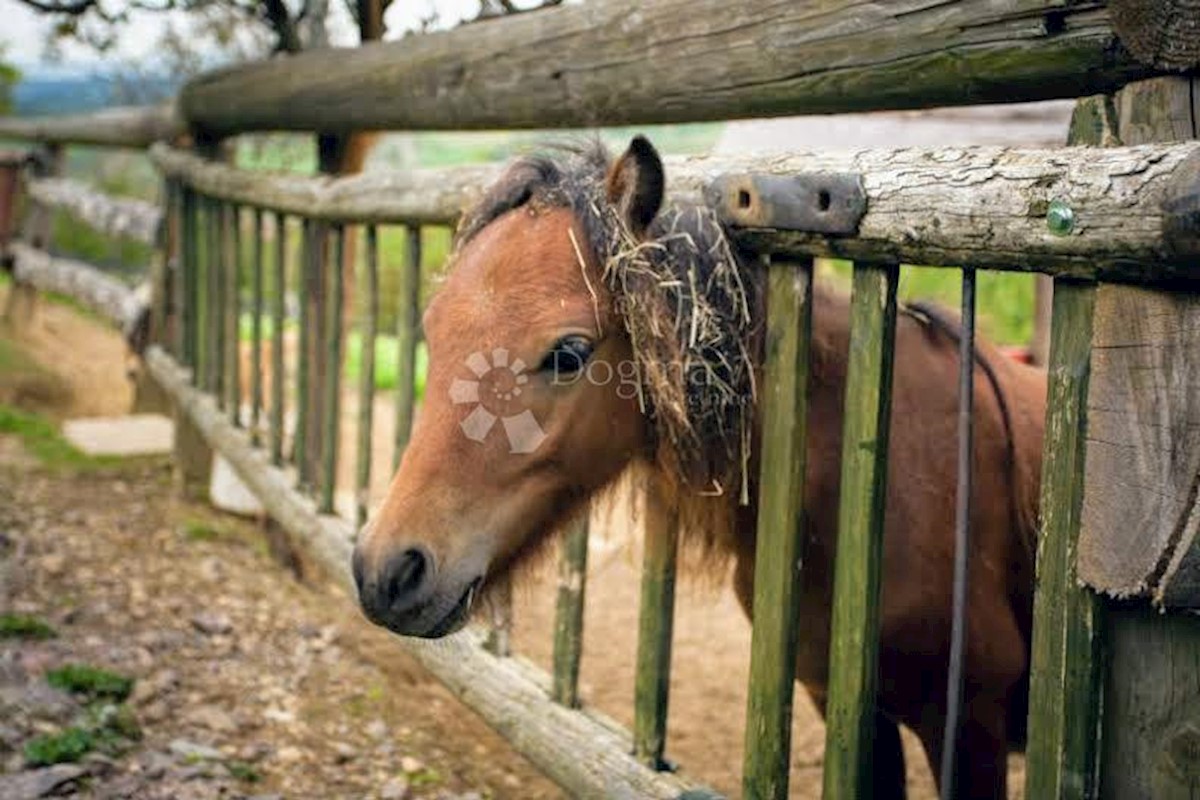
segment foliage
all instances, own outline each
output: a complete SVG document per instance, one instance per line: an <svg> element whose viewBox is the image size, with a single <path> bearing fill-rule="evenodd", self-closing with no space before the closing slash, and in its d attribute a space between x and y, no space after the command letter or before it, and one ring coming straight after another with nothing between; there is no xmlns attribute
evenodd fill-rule
<svg viewBox="0 0 1200 800"><path fill-rule="evenodd" d="M20 438L25 449L41 461L43 465L52 468L88 469L111 465L118 462L114 457L93 457L82 453L61 437L53 423L39 415L22 411L0 403L0 434L15 434Z"/></svg>
<svg viewBox="0 0 1200 800"><path fill-rule="evenodd" d="M120 754L126 747L128 742L138 740L142 737L142 732L131 710L126 705L97 701L93 701L85 708L82 721L61 731L42 734L26 742L23 755L27 764L34 767L79 761L88 753L96 750L112 755Z"/></svg>
<svg viewBox="0 0 1200 800"><path fill-rule="evenodd" d="M4 49L0 46L0 115L11 113L13 101L13 90L20 79L20 72L13 66L4 62Z"/></svg>
<svg viewBox="0 0 1200 800"><path fill-rule="evenodd" d="M30 739L24 746L24 756L27 764L34 767L47 766L59 763L80 761L83 756L95 749L96 737L90 730L77 726L72 726L60 732L43 734Z"/></svg>
<svg viewBox="0 0 1200 800"><path fill-rule="evenodd" d="M9 613L0 614L0 639L46 640L57 637L57 633L54 628L39 618L23 614Z"/></svg>
<svg viewBox="0 0 1200 800"><path fill-rule="evenodd" d="M46 678L51 686L76 694L81 695L90 700L106 699L119 702L125 700L133 689L133 679L99 668L84 664L67 664L61 667L47 671Z"/></svg>

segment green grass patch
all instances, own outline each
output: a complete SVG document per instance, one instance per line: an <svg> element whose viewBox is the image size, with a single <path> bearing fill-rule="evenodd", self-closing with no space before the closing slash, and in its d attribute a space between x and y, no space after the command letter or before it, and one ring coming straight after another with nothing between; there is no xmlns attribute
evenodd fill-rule
<svg viewBox="0 0 1200 800"><path fill-rule="evenodd" d="M40 415L0 404L0 434L10 434L18 436L26 450L49 468L55 468L83 470L109 466L119 463L120 459L112 456L90 456L79 451L63 438L53 423Z"/></svg>
<svg viewBox="0 0 1200 800"><path fill-rule="evenodd" d="M61 763L76 762L97 747L97 737L93 732L78 726L72 726L60 732L43 734L27 741L24 747L24 757L27 764L34 767L41 767Z"/></svg>
<svg viewBox="0 0 1200 800"><path fill-rule="evenodd" d="M241 761L234 760L225 763L225 766L230 776L237 780L249 783L256 783L262 780L262 774L251 764Z"/></svg>
<svg viewBox="0 0 1200 800"><path fill-rule="evenodd" d="M186 540L197 542L210 542L220 540L225 534L219 527L204 520L194 519L186 519L179 525L179 531Z"/></svg>
<svg viewBox="0 0 1200 800"><path fill-rule="evenodd" d="M0 614L0 639L43 640L55 638L58 634L53 627L36 617L28 615L9 613Z"/></svg>
<svg viewBox="0 0 1200 800"><path fill-rule="evenodd" d="M101 700L120 702L126 699L133 689L134 680L110 671L84 664L68 664L46 672L47 682L52 686L83 697L90 702Z"/></svg>

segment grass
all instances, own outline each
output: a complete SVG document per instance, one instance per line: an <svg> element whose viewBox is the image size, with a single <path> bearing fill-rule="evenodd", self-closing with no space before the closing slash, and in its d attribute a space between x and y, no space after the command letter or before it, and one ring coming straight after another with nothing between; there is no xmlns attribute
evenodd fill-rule
<svg viewBox="0 0 1200 800"><path fill-rule="evenodd" d="M48 640L56 637L57 633L53 627L35 616L12 613L0 614L0 639L41 640Z"/></svg>
<svg viewBox="0 0 1200 800"><path fill-rule="evenodd" d="M124 701L132 691L135 680L110 671L84 664L68 664L46 672L47 682L52 686L85 698L90 702L101 700L116 702Z"/></svg>
<svg viewBox="0 0 1200 800"><path fill-rule="evenodd" d="M119 463L119 459L111 456L90 456L79 451L62 437L54 424L40 415L0 404L0 434L10 434L18 437L27 452L34 456L47 468L85 470L109 466Z"/></svg>
<svg viewBox="0 0 1200 800"><path fill-rule="evenodd" d="M129 742L139 740L142 732L131 710L125 705L94 701L87 708L82 722L56 732L44 733L25 742L23 753L26 764L32 767L42 767L60 763L77 762L90 752L99 751L112 755L118 755L125 750Z"/></svg>
<svg viewBox="0 0 1200 800"><path fill-rule="evenodd" d="M229 773L231 777L237 780L249 783L256 783L262 780L262 775L255 767L248 763L241 761L234 760L225 763L225 767Z"/></svg>
<svg viewBox="0 0 1200 800"><path fill-rule="evenodd" d="M91 731L79 726L72 726L59 732L42 734L27 741L24 747L24 757L27 764L33 767L49 766L54 764L78 761L97 747L97 736Z"/></svg>

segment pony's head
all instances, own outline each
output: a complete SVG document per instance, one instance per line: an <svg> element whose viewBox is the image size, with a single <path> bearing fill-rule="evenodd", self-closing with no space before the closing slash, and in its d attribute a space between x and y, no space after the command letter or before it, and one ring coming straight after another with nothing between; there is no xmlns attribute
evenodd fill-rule
<svg viewBox="0 0 1200 800"><path fill-rule="evenodd" d="M659 212L664 192L663 164L649 142L639 136L615 162L598 145L566 153L560 158L528 158L513 164L461 223L448 275L429 305L423 323L430 357L424 404L401 463L381 507L361 533L352 563L362 605L370 619L402 634L437 638L462 626L481 587L532 554L560 524L634 460L654 453L665 437L683 445L670 419L693 419L682 373L670 379L664 364L686 372L688 339L695 349L710 332L679 316L696 310L689 290L651 268L683 244L664 245ZM709 246L686 234L688 248ZM667 316L645 311L668 308Z"/></svg>

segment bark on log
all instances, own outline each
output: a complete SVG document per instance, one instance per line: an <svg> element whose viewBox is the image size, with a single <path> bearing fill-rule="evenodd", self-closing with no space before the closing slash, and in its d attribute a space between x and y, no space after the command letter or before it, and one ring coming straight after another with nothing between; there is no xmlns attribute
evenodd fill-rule
<svg viewBox="0 0 1200 800"><path fill-rule="evenodd" d="M663 0L649 5L633 0L611 0L569 5L352 50L328 49L205 74L184 87L180 105L189 122L216 136L256 130L349 131L353 130L530 128L683 122L746 117L930 107L1074 97L1105 91L1154 72L1117 47L1103 3L1063 3L1059 0L893 0L887 3L829 0L782 4L761 0Z"/></svg>
<svg viewBox="0 0 1200 800"><path fill-rule="evenodd" d="M1121 41L1140 62L1164 69L1182 71L1200 66L1200 0L1111 0L1111 14L1114 27Z"/></svg>
<svg viewBox="0 0 1200 800"><path fill-rule="evenodd" d="M1139 281L1200 278L1199 254L1165 243L1162 201L1178 194L1177 180L1194 180L1192 173L1181 167L1189 156L1200 157L1200 143L1125 148L1044 150L989 147L917 150L804 153L764 157L699 157L666 159L668 186L674 200L698 202L715 179L727 174L861 173L867 198L867 210L854 236L825 236L773 230L743 230L738 233L748 244L767 252L872 260L891 259L905 263L1045 271L1057 275ZM158 146L150 154L162 170L203 192L239 202L332 221L384 223L450 223L500 172L496 166L372 174L338 179L283 176L237 170ZM1064 200L1075 214L1070 232L1056 236L1047 227L1047 212L1052 201Z"/></svg>
<svg viewBox="0 0 1200 800"><path fill-rule="evenodd" d="M106 235L129 238L154 247L158 242L162 213L155 204L130 198L113 197L74 180L52 178L30 181L27 185L27 194L33 201L51 209L65 211Z"/></svg>
<svg viewBox="0 0 1200 800"><path fill-rule="evenodd" d="M0 137L52 143L105 146L144 149L155 142L174 140L185 132L184 124L172 104L157 106L141 106L113 108L90 113L54 116L26 117L0 117Z"/></svg>
<svg viewBox="0 0 1200 800"><path fill-rule="evenodd" d="M550 700L548 675L519 658L493 656L482 647L483 632L474 628L438 641L397 637L397 645L417 659L526 757L574 795L586 798L679 798L691 790L695 798L716 797L674 774L647 771L632 758L630 737L608 718L591 711L573 711ZM263 503L270 514L328 574L338 586L353 596L355 590L349 567L354 531L349 522L338 517L318 515L314 504L293 491L294 481L283 470L270 466L266 450L251 448L248 432L234 428L209 397L190 387L186 372L156 345L147 352L146 363L151 373L217 452L226 458Z"/></svg>
<svg viewBox="0 0 1200 800"><path fill-rule="evenodd" d="M10 248L14 256L14 277L16 282L30 286L40 291L54 292L69 296L105 318L124 331L143 313L145 306L134 290L90 264L70 259L56 257L22 243L13 243Z"/></svg>

